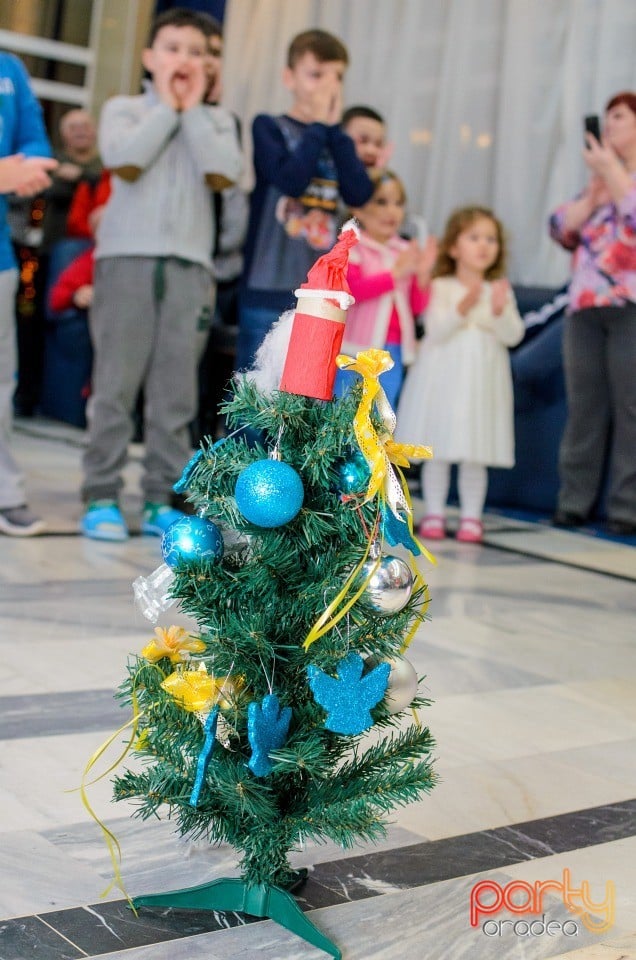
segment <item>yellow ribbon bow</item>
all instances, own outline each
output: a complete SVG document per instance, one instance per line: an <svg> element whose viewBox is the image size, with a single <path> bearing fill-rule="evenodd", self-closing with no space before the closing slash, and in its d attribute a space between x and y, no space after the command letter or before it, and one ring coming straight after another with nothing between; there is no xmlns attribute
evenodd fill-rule
<svg viewBox="0 0 636 960"><path fill-rule="evenodd" d="M209 713L217 703L222 709L228 709L232 704L231 699L243 685L239 677L215 677L208 674L203 664L203 669L193 670L182 670L173 672L161 683L161 687L174 697L177 701L186 711L196 713Z"/></svg>
<svg viewBox="0 0 636 960"><path fill-rule="evenodd" d="M189 634L183 627L174 625L167 628L155 627L155 636L141 652L141 656L153 664L167 656L174 665L188 658L189 653L200 653L205 651L205 643Z"/></svg>
<svg viewBox="0 0 636 960"><path fill-rule="evenodd" d="M364 501L368 502L381 491L396 519L403 521L402 511L408 515L411 511L409 499L392 466L408 467L412 458L423 459L429 458L433 455L431 447L397 442L392 438L396 425L396 417L379 382L379 376L393 367L394 363L388 351L374 348L358 353L356 358L341 354L336 357L338 368L359 373L362 378L362 397L354 418L354 430L360 449L366 460L371 473ZM379 433L372 422L371 415L374 404L382 423L382 428Z"/></svg>
<svg viewBox="0 0 636 960"><path fill-rule="evenodd" d="M363 503L368 502L379 493L399 521L407 524L410 535L414 538L412 524L412 509L406 483L400 472L401 483L392 467L410 466L409 458L428 458L433 455L430 447L399 443L393 440L396 417L378 380L379 376L393 367L394 361L387 351L372 348L357 354L356 358L341 354L336 357L338 368L359 373L363 379L362 398L354 418L354 432L361 451L370 469L370 477ZM351 572L337 596L331 601L310 630L303 644L305 651L316 641L332 629L361 597L379 564L379 558L370 566L366 576L359 579L359 575L368 558L374 534L371 534L360 562ZM374 403L382 423L381 434L376 431L371 418ZM425 586L415 564L411 561L416 587ZM422 544L416 541L421 552L434 564L436 560ZM418 624L415 624L402 649L407 649Z"/></svg>

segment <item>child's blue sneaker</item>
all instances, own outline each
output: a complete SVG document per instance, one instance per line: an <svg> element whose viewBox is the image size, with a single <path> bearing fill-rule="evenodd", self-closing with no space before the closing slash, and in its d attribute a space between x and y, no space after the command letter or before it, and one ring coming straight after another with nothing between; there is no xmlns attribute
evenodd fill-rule
<svg viewBox="0 0 636 960"><path fill-rule="evenodd" d="M129 535L126 523L116 501L108 499L102 499L89 502L85 513L81 519L80 524L81 531L86 537L98 540L113 541L125 541Z"/></svg>
<svg viewBox="0 0 636 960"><path fill-rule="evenodd" d="M167 504L151 502L147 501L144 506L141 531L145 534L156 536L162 536L173 523L182 518L185 514L178 510L173 508Z"/></svg>

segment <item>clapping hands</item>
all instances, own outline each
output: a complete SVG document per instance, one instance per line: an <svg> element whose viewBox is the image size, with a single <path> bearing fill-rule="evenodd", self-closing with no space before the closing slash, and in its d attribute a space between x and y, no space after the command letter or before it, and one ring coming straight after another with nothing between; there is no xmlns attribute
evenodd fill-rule
<svg viewBox="0 0 636 960"><path fill-rule="evenodd" d="M509 282L505 277L492 281L490 294L491 306L494 316L500 316L509 300L511 289ZM467 287L467 292L459 303L457 309L461 316L466 317L469 312L478 302L482 294L483 284L481 281L476 281Z"/></svg>
<svg viewBox="0 0 636 960"><path fill-rule="evenodd" d="M419 287L424 288L430 284L432 272L438 255L438 248L437 237L430 235L427 239L423 247L420 247L416 269L416 276Z"/></svg>
<svg viewBox="0 0 636 960"><path fill-rule="evenodd" d="M414 274L417 269L420 248L416 241L412 240L397 256L393 265L392 272L394 279L400 279L410 274Z"/></svg>
<svg viewBox="0 0 636 960"><path fill-rule="evenodd" d="M471 309L476 305L480 298L482 289L482 281L477 281L469 285L466 293L462 299L458 304L457 309L460 315L464 317L468 314Z"/></svg>
<svg viewBox="0 0 636 960"><path fill-rule="evenodd" d="M392 269L394 279L400 279L410 274L414 274L420 287L426 287L430 282L432 270L437 257L437 239L430 235L422 248L415 240L411 240L406 248L398 254Z"/></svg>
<svg viewBox="0 0 636 960"><path fill-rule="evenodd" d="M491 289L491 303L493 312L497 317L503 312L510 295L510 282L505 278L501 278L492 282Z"/></svg>

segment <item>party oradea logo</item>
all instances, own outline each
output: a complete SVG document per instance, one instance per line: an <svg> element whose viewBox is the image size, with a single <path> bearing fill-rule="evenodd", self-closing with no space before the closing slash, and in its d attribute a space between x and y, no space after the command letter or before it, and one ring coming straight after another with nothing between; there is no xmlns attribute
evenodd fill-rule
<svg viewBox="0 0 636 960"><path fill-rule="evenodd" d="M513 880L503 886L496 881L488 879L477 882L472 888L470 894L470 923L472 927L480 927L486 936L499 937L509 933L521 937L558 936L575 937L579 935L581 925L593 933L601 934L609 930L615 923L615 884L611 881L606 882L604 900L594 900L588 880L582 881L580 887L573 887L570 870L564 867L562 880L537 881L533 884L520 880ZM546 897L559 897L565 906L576 918L563 920L550 919L546 912ZM503 919L498 915L504 913L512 914L511 918Z"/></svg>

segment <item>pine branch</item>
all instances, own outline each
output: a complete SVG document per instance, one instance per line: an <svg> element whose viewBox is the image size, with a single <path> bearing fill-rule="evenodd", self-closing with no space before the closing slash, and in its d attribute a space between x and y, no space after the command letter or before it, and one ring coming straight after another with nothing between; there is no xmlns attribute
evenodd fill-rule
<svg viewBox="0 0 636 960"><path fill-rule="evenodd" d="M384 738L378 743L368 748L361 757L355 755L341 766L338 773L338 782L342 783L380 774L396 765L412 763L424 754L428 756L435 746L435 742L428 729L423 727L411 726L394 737Z"/></svg>
<svg viewBox="0 0 636 960"><path fill-rule="evenodd" d="M360 841L371 842L386 837L386 827L377 811L362 798L350 802L336 803L312 812L299 821L299 834L318 843L324 843L328 838L347 850Z"/></svg>

